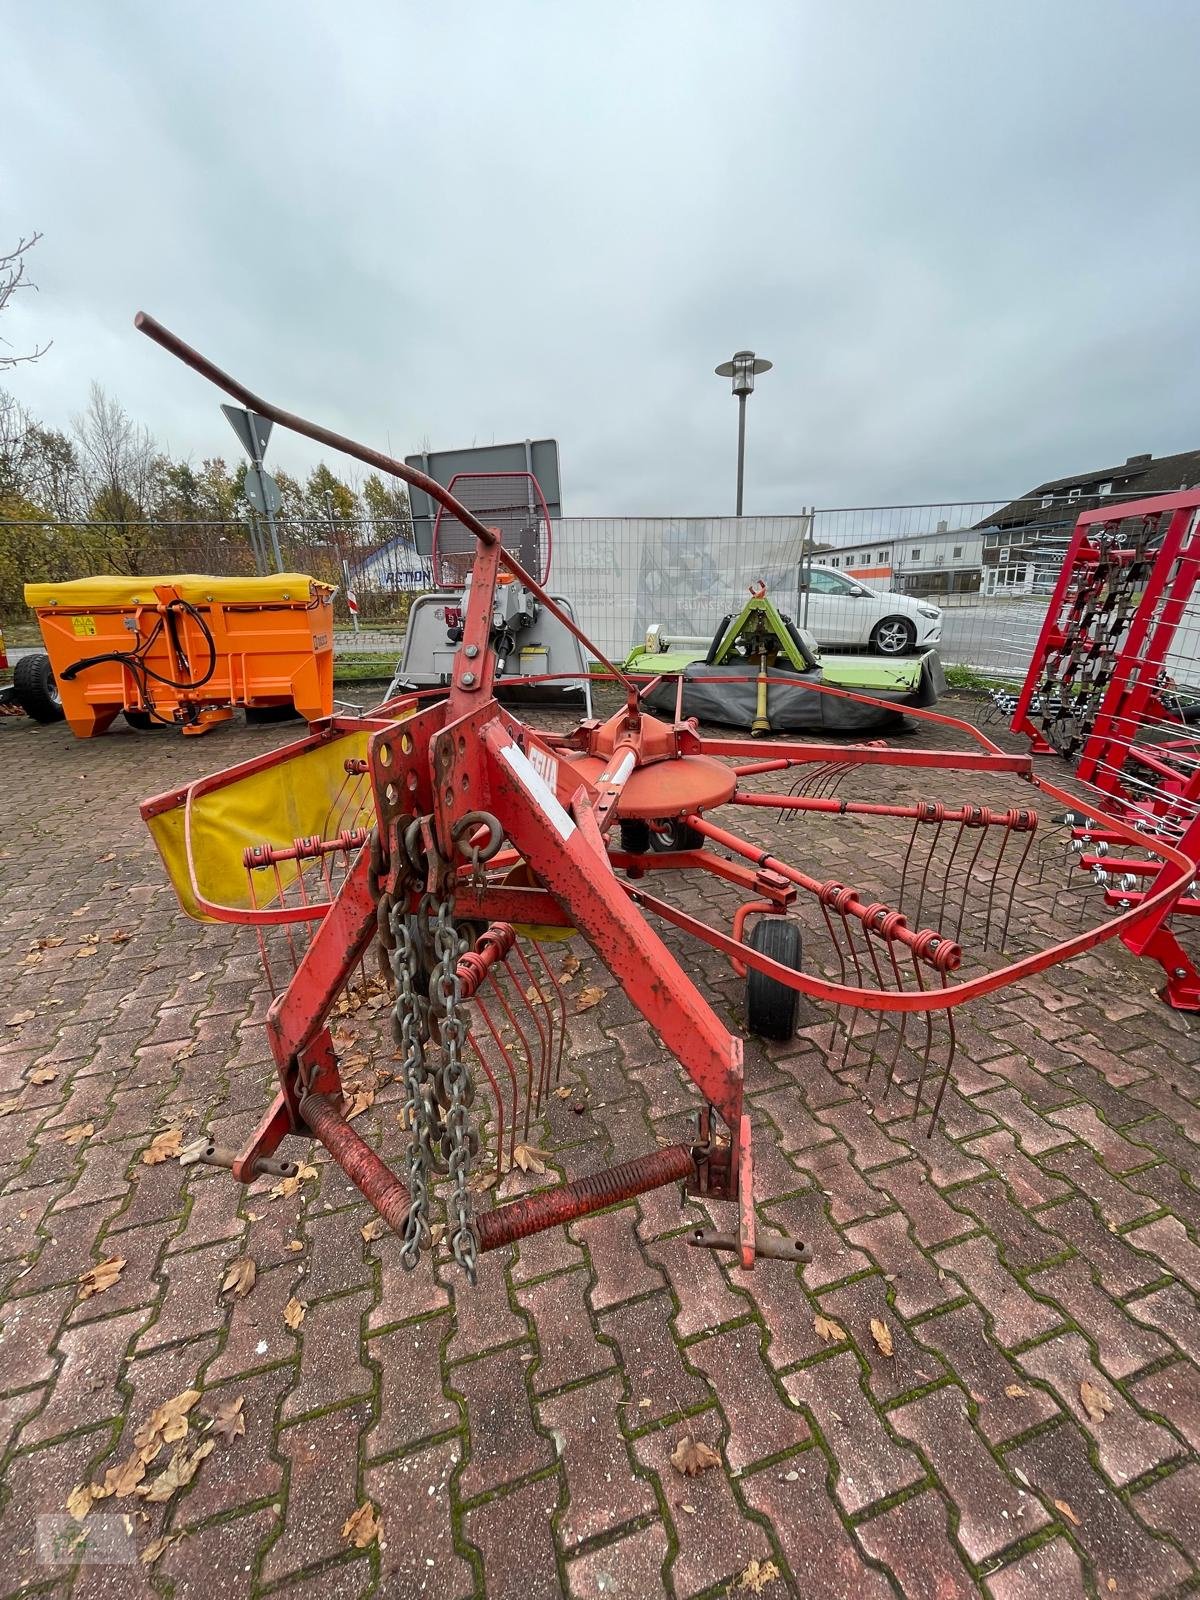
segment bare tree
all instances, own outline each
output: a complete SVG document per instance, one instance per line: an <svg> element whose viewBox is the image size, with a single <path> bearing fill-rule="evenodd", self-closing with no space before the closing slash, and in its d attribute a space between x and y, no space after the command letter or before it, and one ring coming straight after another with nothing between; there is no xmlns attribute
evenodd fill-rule
<svg viewBox="0 0 1200 1600"><path fill-rule="evenodd" d="M0 256L0 313L4 310L12 296L20 289L34 289L38 287L25 277L26 256L43 235L35 232L29 239L20 238L15 248L7 254ZM0 370L11 368L20 363L35 361L51 347L49 342L25 354L9 355L0 350ZM0 344L11 348L9 341L0 339Z"/></svg>

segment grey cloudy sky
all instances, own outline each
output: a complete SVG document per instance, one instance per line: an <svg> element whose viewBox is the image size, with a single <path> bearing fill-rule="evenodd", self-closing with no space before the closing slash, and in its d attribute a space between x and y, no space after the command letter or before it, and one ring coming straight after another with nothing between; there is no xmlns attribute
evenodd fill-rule
<svg viewBox="0 0 1200 1600"><path fill-rule="evenodd" d="M1200 336L1197 82L1200 6L1188 0L902 3L538 4L271 3L0 0L7 132L0 164L2 233L45 232L32 263L41 291L5 317L10 340L54 339L50 354L8 381L35 413L64 425L97 378L179 454L237 454L213 391L131 329L142 306L271 398L397 452L550 434L560 439L567 511L676 513L732 510L736 406L712 366L745 345L776 361L750 405L747 510L1003 495L1075 469L1200 446L1196 399ZM315 453L276 435L272 464L303 471Z"/></svg>

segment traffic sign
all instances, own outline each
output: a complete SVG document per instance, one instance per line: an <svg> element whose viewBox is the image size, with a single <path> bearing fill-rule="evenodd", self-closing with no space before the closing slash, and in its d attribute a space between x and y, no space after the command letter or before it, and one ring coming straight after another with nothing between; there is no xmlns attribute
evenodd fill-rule
<svg viewBox="0 0 1200 1600"><path fill-rule="evenodd" d="M272 421L248 410L222 403L221 408L243 447L254 462L261 463L273 428Z"/></svg>
<svg viewBox="0 0 1200 1600"><path fill-rule="evenodd" d="M247 469L244 488L246 498L252 508L260 514L272 514L279 510L281 505L281 493L277 481L259 465L252 465Z"/></svg>

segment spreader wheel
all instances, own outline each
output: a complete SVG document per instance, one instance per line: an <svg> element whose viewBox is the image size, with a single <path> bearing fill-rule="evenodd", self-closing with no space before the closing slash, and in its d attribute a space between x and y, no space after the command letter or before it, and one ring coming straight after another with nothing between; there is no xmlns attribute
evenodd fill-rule
<svg viewBox="0 0 1200 1600"><path fill-rule="evenodd" d="M747 1024L749 1031L763 1038L782 1041L791 1038L795 1031L800 993L777 980L751 968L747 976ZM756 951L796 971L802 970L802 941L800 927L778 916L769 916L756 923L746 942Z"/></svg>
<svg viewBox="0 0 1200 1600"><path fill-rule="evenodd" d="M704 836L699 831L676 819L655 821L649 825L651 846L655 851L668 852L701 849L704 844Z"/></svg>
<svg viewBox="0 0 1200 1600"><path fill-rule="evenodd" d="M629 854L647 854L651 846L651 837L649 824L645 820L633 818L623 818L619 824L619 833L621 849Z"/></svg>
<svg viewBox="0 0 1200 1600"><path fill-rule="evenodd" d="M48 654L38 652L17 658L13 670L13 697L27 715L39 723L47 724L64 719L64 713L58 688Z"/></svg>

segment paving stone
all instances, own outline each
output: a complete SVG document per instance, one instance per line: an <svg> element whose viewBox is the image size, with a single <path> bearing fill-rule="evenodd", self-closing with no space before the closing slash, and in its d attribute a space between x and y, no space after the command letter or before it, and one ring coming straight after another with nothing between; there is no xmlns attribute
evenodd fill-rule
<svg viewBox="0 0 1200 1600"><path fill-rule="evenodd" d="M1119 1175L1145 1165L1153 1156L1144 1145L1132 1143L1102 1120L1093 1105L1082 1103L1048 1112L1049 1120L1069 1129L1094 1151L1109 1171Z"/></svg>
<svg viewBox="0 0 1200 1600"><path fill-rule="evenodd" d="M744 1315L750 1308L750 1300L731 1289L722 1271L717 1252L691 1246L684 1235L648 1242L644 1247L647 1258L661 1270L680 1304L673 1323L679 1338L686 1339Z"/></svg>
<svg viewBox="0 0 1200 1600"><path fill-rule="evenodd" d="M573 1241L565 1228L555 1227L531 1236L519 1242L517 1249L518 1258L511 1270L510 1277L514 1285L525 1283L540 1277L587 1265L585 1254ZM612 1225L613 1218L602 1219Z"/></svg>
<svg viewBox="0 0 1200 1600"><path fill-rule="evenodd" d="M819 1449L812 1448L788 1460L785 1467L769 1469L742 1480L741 1491L749 1507L765 1517L774 1528L784 1556L796 1580L797 1593L814 1596L854 1596L856 1600L891 1600L892 1590L885 1576L867 1564L858 1545L843 1524L827 1490L828 1461Z"/></svg>
<svg viewBox="0 0 1200 1600"><path fill-rule="evenodd" d="M1007 1476L971 1422L964 1394L949 1384L889 1413L889 1421L898 1434L919 1446L953 1504L958 1508L957 1540L973 1563L981 1563L1045 1525L1048 1519L1039 1502Z"/></svg>
<svg viewBox="0 0 1200 1600"><path fill-rule="evenodd" d="M1031 1297L1018 1280L999 1261L996 1245L990 1238L980 1237L940 1250L936 1259L943 1270L954 1275L990 1316L998 1343L1009 1349L1058 1327L1062 1320L1058 1311Z"/></svg>
<svg viewBox="0 0 1200 1600"><path fill-rule="evenodd" d="M469 1562L455 1550L451 1512L451 1481L461 1453L458 1440L447 1440L402 1458L368 1468L364 1481L365 1494L380 1508L384 1526L380 1552L381 1594L426 1597L430 1600L464 1600L475 1593L474 1574Z"/></svg>
<svg viewBox="0 0 1200 1600"><path fill-rule="evenodd" d="M888 1283L877 1273L824 1293L820 1301L820 1313L832 1318L844 1329L869 1369L868 1386L874 1398L882 1405L899 1395L913 1391L941 1378L944 1370L940 1361L917 1343L887 1301ZM870 1332L871 1322L877 1319L886 1323L892 1336L892 1355L885 1357L878 1348Z"/></svg>
<svg viewBox="0 0 1200 1600"><path fill-rule="evenodd" d="M1149 1198L1135 1190L1131 1183L1110 1174L1093 1153L1081 1145L1073 1144L1051 1151L1041 1158L1041 1165L1050 1171L1068 1178L1080 1195L1086 1196L1099 1210L1103 1223L1123 1227L1139 1218L1150 1216L1156 1208Z"/></svg>
<svg viewBox="0 0 1200 1600"><path fill-rule="evenodd" d="M998 1179L990 1178L955 1190L954 1203L973 1216L999 1242L1001 1261L1013 1271L1027 1271L1053 1258L1062 1252L1062 1242L1047 1231L1018 1203L1011 1199L1005 1187Z"/></svg>
<svg viewBox="0 0 1200 1600"><path fill-rule="evenodd" d="M1175 1217L1166 1216L1135 1228L1126 1236L1135 1247L1152 1255L1173 1275L1194 1290L1200 1290L1200 1248L1190 1239L1183 1224Z"/></svg>
<svg viewBox="0 0 1200 1600"><path fill-rule="evenodd" d="M906 1216L900 1212L893 1213L849 1229L848 1236L867 1252L892 1283L896 1307L901 1316L910 1317L930 1310L956 1297L955 1287L939 1279L937 1268L911 1237Z"/></svg>
<svg viewBox="0 0 1200 1600"><path fill-rule="evenodd" d="M1159 1479L1133 1497L1133 1505L1139 1516L1152 1528L1177 1542L1191 1559L1194 1569L1200 1570L1200 1463L1192 1459L1171 1476Z"/></svg>
<svg viewBox="0 0 1200 1600"><path fill-rule="evenodd" d="M846 1512L853 1513L920 1480L925 1472L915 1455L892 1439L862 1390L857 1359L848 1351L813 1363L785 1377L784 1386L794 1402L807 1406L839 1468L835 1492Z"/></svg>
<svg viewBox="0 0 1200 1600"><path fill-rule="evenodd" d="M800 1159L800 1164L815 1186L826 1196L833 1221L840 1226L879 1214L889 1209L890 1199L888 1194L863 1177L851 1159L847 1147L838 1140L810 1152ZM880 1176L886 1176L889 1169L884 1169Z"/></svg>
<svg viewBox="0 0 1200 1600"><path fill-rule="evenodd" d="M688 1360L704 1373L717 1396L730 1428L724 1447L725 1458L734 1473L740 1473L762 1459L788 1451L806 1442L811 1435L802 1415L786 1405L761 1363L759 1325L747 1324L695 1342L688 1347Z"/></svg>
<svg viewBox="0 0 1200 1600"><path fill-rule="evenodd" d="M498 1251L480 1256L477 1283L474 1289L461 1292L457 1283L452 1286L455 1328L449 1351L449 1360L453 1362L483 1353L505 1343L526 1337L528 1330L525 1319L514 1310L509 1298L509 1288L506 1276L508 1251ZM442 1268L445 1281L449 1282L456 1269ZM424 1269L418 1268L411 1276L415 1277Z"/></svg>
<svg viewBox="0 0 1200 1600"><path fill-rule="evenodd" d="M126 1404L116 1382L125 1352L150 1314L145 1309L112 1316L81 1327L64 1329L56 1345L60 1365L45 1408L23 1428L21 1444L26 1447L83 1428L120 1414Z"/></svg>
<svg viewBox="0 0 1200 1600"><path fill-rule="evenodd" d="M245 1432L228 1444L220 1441L202 1467L174 1519L178 1525L190 1525L228 1514L248 1501L280 1497L283 1489L283 1457L276 1443L277 1423L285 1396L295 1381L295 1369L288 1365L205 1390L194 1412L196 1430L203 1435L207 1420L215 1417L222 1406L240 1398Z"/></svg>
<svg viewBox="0 0 1200 1600"><path fill-rule="evenodd" d="M1030 1157L1036 1157L1072 1141L1074 1137L1072 1131L1057 1126L1027 1105L1016 1089L1009 1085L977 1096L974 1101L978 1107L987 1111L1014 1134L1021 1150Z"/></svg>
<svg viewBox="0 0 1200 1600"><path fill-rule="evenodd" d="M662 1571L668 1549L668 1538L662 1523L657 1521L567 1562L568 1592L572 1600L594 1600L607 1595L647 1596L658 1593L663 1584Z"/></svg>
<svg viewBox="0 0 1200 1600"><path fill-rule="evenodd" d="M533 1371L533 1386L535 1394L543 1394L575 1380L607 1370L614 1364L615 1352L612 1346L597 1339L590 1320L586 1300L588 1277L583 1271L573 1271L548 1278L516 1291L519 1302L531 1319L539 1359Z"/></svg>
<svg viewBox="0 0 1200 1600"><path fill-rule="evenodd" d="M1200 1370L1187 1361L1178 1361L1132 1384L1131 1391L1140 1409L1160 1415L1183 1437L1195 1452L1200 1452Z"/></svg>
<svg viewBox="0 0 1200 1600"><path fill-rule="evenodd" d="M510 1346L482 1358L454 1367L450 1381L466 1403L471 1455L460 1481L460 1495L467 1500L551 1464L555 1456L550 1442L535 1431L526 1385L527 1349Z"/></svg>
<svg viewBox="0 0 1200 1600"><path fill-rule="evenodd" d="M898 1204L908 1220L914 1237L925 1248L940 1245L973 1231L976 1225L973 1219L950 1206L930 1180L922 1164L914 1159L891 1166L876 1174L874 1182Z"/></svg>
<svg viewBox="0 0 1200 1600"><path fill-rule="evenodd" d="M75 1290L73 1286L48 1290L7 1301L0 1319L0 1389L10 1392L48 1381L54 1376L56 1365L53 1346L64 1317L75 1302Z"/></svg>
<svg viewBox="0 0 1200 1600"><path fill-rule="evenodd" d="M992 1600L1088 1600L1080 1560L1063 1537L1038 1546L988 1577L985 1588Z"/></svg>
<svg viewBox="0 0 1200 1600"><path fill-rule="evenodd" d="M901 1502L884 1513L858 1525L855 1532L867 1554L894 1573L906 1600L974 1600L979 1591L950 1540L947 1528L947 1507L936 1492L928 1491Z"/></svg>
<svg viewBox="0 0 1200 1600"><path fill-rule="evenodd" d="M362 1291L309 1305L298 1332L301 1350L299 1380L286 1398L283 1415L285 1421L312 1411L321 1410L373 1392L373 1376L362 1360L361 1345L363 1320L371 1302L371 1291ZM306 1286L302 1283L298 1286L302 1295Z"/></svg>
<svg viewBox="0 0 1200 1600"><path fill-rule="evenodd" d="M248 1600L256 1591L254 1571L258 1551L277 1525L276 1512L267 1507L240 1517L222 1520L194 1532L182 1544L170 1546L153 1570L173 1583L171 1600L211 1600L214 1574L220 1574L222 1594L229 1600Z"/></svg>
<svg viewBox="0 0 1200 1600"><path fill-rule="evenodd" d="M623 1301L664 1287L664 1279L660 1270L648 1263L640 1247L637 1232L638 1213L634 1207L628 1206L601 1216L586 1218L572 1225L571 1232L583 1247L595 1279L588 1296L592 1311L600 1312Z"/></svg>
<svg viewBox="0 0 1200 1600"><path fill-rule="evenodd" d="M217 1330L225 1325L229 1315L228 1305L221 1302L218 1292L231 1252L228 1241L219 1241L192 1251L164 1256L160 1271L167 1281L167 1290L157 1315L140 1338L138 1348L142 1353L159 1345ZM113 1238L112 1249L120 1249L120 1235Z"/></svg>
<svg viewBox="0 0 1200 1600"><path fill-rule="evenodd" d="M670 1565L670 1586L679 1600L709 1589L737 1576L755 1558L763 1562L771 1558L772 1548L765 1531L739 1507L725 1472L717 1468L689 1479L679 1474L670 1462L671 1453L686 1436L716 1448L720 1443L714 1415L644 1435L633 1447L642 1466L658 1475L679 1546Z"/></svg>
<svg viewBox="0 0 1200 1600"><path fill-rule="evenodd" d="M860 1249L855 1248L829 1221L824 1196L812 1191L763 1208L763 1214L779 1231L810 1246L814 1259L803 1268L804 1283L811 1289L820 1289L871 1267L870 1258ZM761 1270L756 1263L755 1275Z"/></svg>
<svg viewBox="0 0 1200 1600"><path fill-rule="evenodd" d="M970 1141L970 1149L988 1162L1011 1192L1020 1207L1032 1208L1066 1196L1070 1190L1068 1185L1051 1176L1018 1149L1012 1133L1004 1128Z"/></svg>
<svg viewBox="0 0 1200 1600"><path fill-rule="evenodd" d="M457 1403L445 1394L441 1350L449 1331L449 1316L441 1314L411 1322L371 1337L366 1346L367 1360L379 1364L379 1420L366 1441L369 1456L382 1456L408 1448L423 1439L460 1426L460 1411Z"/></svg>
<svg viewBox="0 0 1200 1600"><path fill-rule="evenodd" d="M1081 1260L1072 1260L1044 1270L1029 1280L1038 1293L1052 1297L1097 1346L1101 1366L1112 1378L1123 1379L1171 1352L1166 1341L1131 1318L1118 1301L1112 1299L1094 1284L1090 1268Z"/></svg>
<svg viewBox="0 0 1200 1600"><path fill-rule="evenodd" d="M1153 1258L1134 1249L1124 1238L1100 1222L1090 1204L1081 1198L1062 1202L1039 1213L1041 1223L1073 1248L1092 1265L1105 1289L1112 1295L1126 1296L1155 1282L1163 1275L1161 1267Z"/></svg>
<svg viewBox="0 0 1200 1600"><path fill-rule="evenodd" d="M910 1154L909 1148L894 1138L858 1099L817 1111L819 1119L835 1130L848 1145L860 1170L866 1172L877 1166L903 1159Z"/></svg>
<svg viewBox="0 0 1200 1600"><path fill-rule="evenodd" d="M463 1528L466 1539L480 1550L488 1580L488 1600L559 1600L561 1592L551 1520L560 1497L560 1484L556 1475L526 1484L464 1513Z"/></svg>
<svg viewBox="0 0 1200 1600"><path fill-rule="evenodd" d="M538 1403L537 1410L542 1429L551 1435L567 1481L567 1500L558 1523L558 1539L566 1550L612 1531L628 1522L657 1512L657 1502L650 1481L634 1472L622 1432L623 1386L618 1376L610 1373L593 1382L577 1386Z"/></svg>
<svg viewBox="0 0 1200 1600"><path fill-rule="evenodd" d="M286 1263L270 1270L257 1272L253 1290L245 1297L228 1303L226 1314L228 1331L225 1344L206 1375L210 1383L294 1358L297 1350L296 1336L283 1321L284 1308L300 1286L297 1265ZM222 1280L218 1275L210 1291L216 1295ZM229 1250L221 1269L238 1253L234 1250Z"/></svg>
<svg viewBox="0 0 1200 1600"><path fill-rule="evenodd" d="M1070 1506L1077 1522L1060 1513L1064 1528L1086 1557L1088 1573L1104 1593L1110 1578L1116 1585L1115 1594L1141 1596L1157 1595L1187 1577L1189 1564L1176 1548L1153 1536L1129 1513L1121 1499L1090 1464L1087 1438L1079 1427L1069 1423L1045 1432L1010 1451L1006 1459L1010 1469L1022 1471L1048 1504L1060 1498Z"/></svg>
<svg viewBox="0 0 1200 1600"><path fill-rule="evenodd" d="M361 1502L357 1482L357 1442L369 1419L368 1407L361 1404L299 1421L279 1434L278 1451L288 1464L288 1488L280 1537L268 1549L261 1570L261 1581L266 1584L345 1552L342 1525Z"/></svg>
<svg viewBox="0 0 1200 1600"><path fill-rule="evenodd" d="M6 1502L0 1516L0 1592L7 1596L22 1588L37 1567L36 1548L37 1518L42 1515L62 1515L67 1498L75 1486L89 1480L91 1464L98 1450L98 1435L86 1432L29 1452L18 1452L5 1467Z"/></svg>
<svg viewBox="0 0 1200 1600"><path fill-rule="evenodd" d="M616 1343L619 1351L618 1367L623 1372L631 1402L651 1401L649 1408L638 1405L636 1426L644 1426L680 1411L693 1409L710 1399L710 1392L703 1380L688 1370L671 1333L672 1302L664 1292L611 1310L598 1320L601 1330Z"/></svg>

